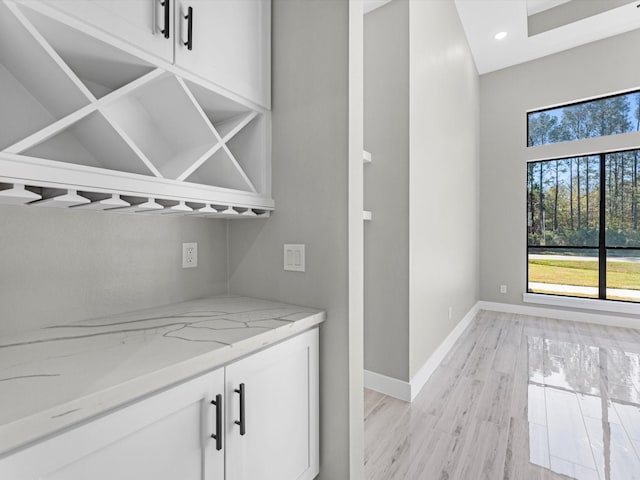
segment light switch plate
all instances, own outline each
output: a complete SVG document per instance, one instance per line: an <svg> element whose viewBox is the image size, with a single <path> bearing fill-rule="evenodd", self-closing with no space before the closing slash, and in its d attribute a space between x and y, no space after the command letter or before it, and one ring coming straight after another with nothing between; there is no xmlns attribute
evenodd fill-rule
<svg viewBox="0 0 640 480"><path fill-rule="evenodd" d="M288 271L305 272L305 244L284 244L284 270Z"/></svg>

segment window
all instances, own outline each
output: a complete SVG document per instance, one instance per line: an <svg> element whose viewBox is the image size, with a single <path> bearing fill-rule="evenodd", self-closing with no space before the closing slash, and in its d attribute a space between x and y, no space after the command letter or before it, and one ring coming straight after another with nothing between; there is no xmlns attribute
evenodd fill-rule
<svg viewBox="0 0 640 480"><path fill-rule="evenodd" d="M640 192L638 185L640 150L627 150L531 162L527 166L527 291L531 293L623 301L640 303ZM633 91L557 107L527 113L527 146L530 147L640 131L640 89Z"/></svg>
<svg viewBox="0 0 640 480"><path fill-rule="evenodd" d="M612 135L629 132L640 131L640 90L636 91L548 109L527 113L527 147L541 145Z"/></svg>
<svg viewBox="0 0 640 480"><path fill-rule="evenodd" d="M640 191L638 187L640 170L640 149L579 157L532 162L528 164L527 179L527 214L528 292L635 302L640 302Z"/></svg>

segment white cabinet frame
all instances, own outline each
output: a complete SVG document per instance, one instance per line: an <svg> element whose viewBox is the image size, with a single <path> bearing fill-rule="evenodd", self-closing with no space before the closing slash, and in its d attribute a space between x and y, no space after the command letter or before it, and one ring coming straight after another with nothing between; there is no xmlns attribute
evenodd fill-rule
<svg viewBox="0 0 640 480"><path fill-rule="evenodd" d="M109 412L0 459L0 478L14 480L138 480L267 480L313 480L319 472L319 328L315 327L212 371ZM246 432L241 436L239 427L240 411L239 396L240 384L246 387ZM218 424L217 408L223 424ZM212 400L221 400L221 404L212 404Z"/></svg>
<svg viewBox="0 0 640 480"><path fill-rule="evenodd" d="M111 195L136 197L133 204L159 200L165 210L185 204L180 213L225 218L266 216L275 207L271 194L271 170L270 153L271 118L267 110L189 72L144 53L101 30L63 13L44 2L0 0L0 80L11 89L3 93L16 104L0 115L0 127L7 136L4 140L0 132L0 192L25 186L37 195L44 196L42 189L51 188L77 192L93 201L101 202ZM11 112L22 112L20 101L30 102L30 111L24 119L11 117ZM102 204L102 210L138 211L110 204ZM34 68L44 69L37 75L32 74ZM30 203L30 197L23 196L24 203ZM0 203L8 195L0 195Z"/></svg>

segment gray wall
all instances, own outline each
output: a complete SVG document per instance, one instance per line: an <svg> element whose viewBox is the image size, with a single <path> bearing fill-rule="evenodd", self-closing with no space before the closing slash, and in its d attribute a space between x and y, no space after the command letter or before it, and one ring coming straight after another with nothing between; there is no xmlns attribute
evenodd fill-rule
<svg viewBox="0 0 640 480"><path fill-rule="evenodd" d="M526 149L526 111L634 88L640 85L640 64L637 57L637 47L640 43L639 30L481 76L481 283L481 300L522 305L522 295L526 290L526 159L551 157L615 147L616 142L627 147L634 134L621 135L607 139L593 139L530 149ZM508 285L508 294L499 294L499 284Z"/></svg>
<svg viewBox="0 0 640 480"><path fill-rule="evenodd" d="M410 4L410 168L409 262L410 278L410 377L414 376L438 346L478 300L479 261L478 189L479 145L479 83L477 71L453 0L429 1L413 0ZM449 306L453 311L452 320L447 319Z"/></svg>
<svg viewBox="0 0 640 480"><path fill-rule="evenodd" d="M233 222L230 226L230 288L232 292L322 308L328 312L328 320L321 326L320 351L321 479L340 480L349 478L349 417L348 214L348 155L349 3L320 0L275 0L272 5L272 49L273 53L272 104L273 135L272 160L273 194L277 208L270 219ZM306 273L283 271L283 243L304 243L306 247Z"/></svg>
<svg viewBox="0 0 640 480"><path fill-rule="evenodd" d="M364 206L373 212L373 221L365 223L365 295L364 362L367 370L406 381L409 377L409 168L409 0L395 0L365 15L364 49L365 53L364 89L365 95L365 125L364 146L373 156L373 162L364 166Z"/></svg>
<svg viewBox="0 0 640 480"><path fill-rule="evenodd" d="M16 206L0 206L0 336L46 325L113 314L227 292L226 261L227 254L226 221L176 217L164 217ZM198 268L181 269L182 242L198 242Z"/></svg>
<svg viewBox="0 0 640 480"><path fill-rule="evenodd" d="M450 1L395 0L365 16L365 145L372 153L374 162L365 167L365 206L373 211L373 220L365 229L365 369L405 381L411 379L478 299L479 259L478 193L479 141L479 84L478 75L454 3ZM453 314L449 320L449 306Z"/></svg>

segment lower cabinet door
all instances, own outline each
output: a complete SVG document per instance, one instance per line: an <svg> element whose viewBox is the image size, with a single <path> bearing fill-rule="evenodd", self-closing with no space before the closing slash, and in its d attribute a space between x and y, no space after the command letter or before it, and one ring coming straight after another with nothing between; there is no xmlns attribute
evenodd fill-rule
<svg viewBox="0 0 640 480"><path fill-rule="evenodd" d="M319 471L318 448L318 328L311 330L227 366L226 377L227 436L226 443L226 480L298 480L313 479Z"/></svg>
<svg viewBox="0 0 640 480"><path fill-rule="evenodd" d="M224 476L224 449L216 450L216 441L210 437L216 430L216 407L210 403L224 389L224 369L219 369L102 417L19 452L0 461L0 478L10 480L222 480Z"/></svg>

